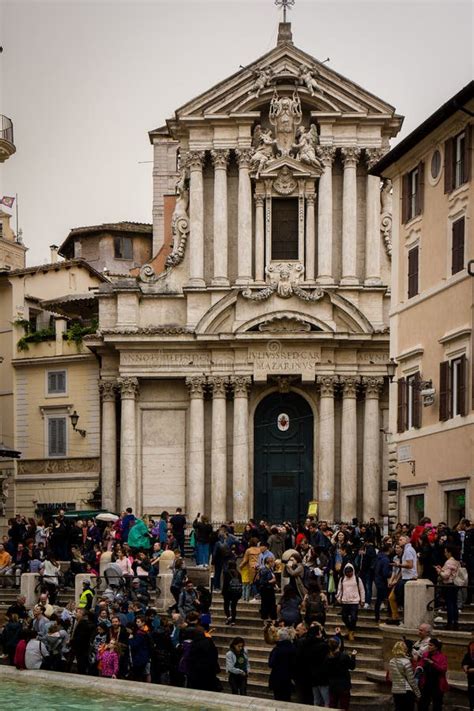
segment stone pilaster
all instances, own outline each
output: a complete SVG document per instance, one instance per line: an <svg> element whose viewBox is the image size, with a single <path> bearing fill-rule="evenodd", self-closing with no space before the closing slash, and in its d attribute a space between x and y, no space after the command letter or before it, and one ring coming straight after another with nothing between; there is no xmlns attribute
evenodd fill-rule
<svg viewBox="0 0 474 711"><path fill-rule="evenodd" d="M264 282L265 276L265 231L264 210L265 196L259 194L255 196L256 213L255 220L255 231L256 235L255 244L255 277L256 281Z"/></svg>
<svg viewBox="0 0 474 711"><path fill-rule="evenodd" d="M213 376L207 378L212 394L212 439L211 462L211 518L213 522L220 523L227 521L226 510L227 482L227 439L226 416L226 390L229 380L227 376Z"/></svg>
<svg viewBox="0 0 474 711"><path fill-rule="evenodd" d="M214 274L212 284L226 286L229 284L228 275L228 226L227 169L229 157L229 150L212 150L211 155L214 166Z"/></svg>
<svg viewBox="0 0 474 711"><path fill-rule="evenodd" d="M116 438L117 434L116 425L116 405L117 383L111 380L99 380L99 391L101 398L102 405L101 440L101 487L102 507L112 512L116 511L117 505L116 495L117 487L117 471Z"/></svg>
<svg viewBox="0 0 474 711"><path fill-rule="evenodd" d="M190 401L189 410L189 433L187 449L186 494L186 513L188 518L194 519L197 513L204 513L205 503L205 452L204 429L204 387L207 379L203 376L186 377L186 384L189 390Z"/></svg>
<svg viewBox="0 0 474 711"><path fill-rule="evenodd" d="M348 147L341 150L344 166L343 189L343 206L342 210L343 214L342 227L342 277L341 284L346 285L355 285L359 283L356 272L357 242L357 179L356 175L357 165L360 154L360 149L356 147Z"/></svg>
<svg viewBox="0 0 474 711"><path fill-rule="evenodd" d="M317 281L321 284L330 284L334 283L332 256L333 210L332 177L332 165L336 150L334 147L324 146L319 149L319 154L324 164L325 168L319 180L318 240L318 276Z"/></svg>
<svg viewBox="0 0 474 711"><path fill-rule="evenodd" d="M357 488L357 411L356 390L358 379L353 376L341 377L340 382L343 388L342 420L341 429L341 520L349 523L356 514Z"/></svg>
<svg viewBox="0 0 474 711"><path fill-rule="evenodd" d="M241 284L246 284L252 280L252 202L251 183L249 173L251 156L252 154L250 149L240 149L236 151L238 159L239 167L238 208L238 239L237 252L238 260L237 268L238 274L236 283Z"/></svg>
<svg viewBox="0 0 474 711"><path fill-rule="evenodd" d="M190 223L189 246L189 286L201 287L205 286L204 275L204 206L203 183L203 165L205 157L205 151L191 151L187 157L187 163L190 174Z"/></svg>
<svg viewBox="0 0 474 711"><path fill-rule="evenodd" d="M319 518L332 522L334 521L335 474L335 431L334 408L334 388L338 381L336 376L328 375L324 376L318 376L317 381L320 387L319 434Z"/></svg>
<svg viewBox="0 0 474 711"><path fill-rule="evenodd" d="M121 447L120 470L120 505L121 511L131 506L134 512L138 514L137 505L137 453L136 430L136 401L139 391L139 382L137 378L129 377L118 378L118 386L121 397Z"/></svg>
<svg viewBox="0 0 474 711"><path fill-rule="evenodd" d="M306 247L305 256L306 260L305 269L305 280L312 282L315 278L315 202L316 196L313 192L306 195Z"/></svg>
<svg viewBox="0 0 474 711"><path fill-rule="evenodd" d="M383 382L383 377L368 376L363 378L363 384L365 388L365 399L363 445L363 517L366 522L373 516L377 521L380 517L380 498L381 492L380 469L380 422L379 397Z"/></svg>
<svg viewBox="0 0 474 711"><path fill-rule="evenodd" d="M249 439L248 392L251 385L251 376L233 376L231 380L234 396L233 449L233 519L237 522L248 522L250 505L249 496Z"/></svg>
<svg viewBox="0 0 474 711"><path fill-rule="evenodd" d="M381 247L380 224L380 177L367 174L366 202L366 234L365 257L366 261L365 278L365 284L369 286L381 284ZM384 149L374 149L365 149L368 171L372 168L385 153Z"/></svg>

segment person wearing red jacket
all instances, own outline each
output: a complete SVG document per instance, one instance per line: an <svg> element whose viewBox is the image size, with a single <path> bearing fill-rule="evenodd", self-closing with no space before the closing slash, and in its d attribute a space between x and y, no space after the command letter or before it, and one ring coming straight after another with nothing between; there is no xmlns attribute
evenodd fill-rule
<svg viewBox="0 0 474 711"><path fill-rule="evenodd" d="M418 666L416 675L418 676L418 670L422 670L419 684L421 692L421 697L418 707L418 711L429 711L431 703L432 705L432 711L442 711L444 694L448 691L449 687L447 682L446 675L448 667L448 661L446 655L441 652L442 644L437 638L431 638L427 651L423 653Z"/></svg>

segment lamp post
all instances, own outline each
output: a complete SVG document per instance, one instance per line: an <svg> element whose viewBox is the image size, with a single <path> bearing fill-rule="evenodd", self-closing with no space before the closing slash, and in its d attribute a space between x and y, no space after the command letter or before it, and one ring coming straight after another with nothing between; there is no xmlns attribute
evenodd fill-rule
<svg viewBox="0 0 474 711"><path fill-rule="evenodd" d="M85 438L87 434L85 430L76 427L79 419L79 415L75 409L72 414L69 415L71 422L73 430L81 435L81 437Z"/></svg>

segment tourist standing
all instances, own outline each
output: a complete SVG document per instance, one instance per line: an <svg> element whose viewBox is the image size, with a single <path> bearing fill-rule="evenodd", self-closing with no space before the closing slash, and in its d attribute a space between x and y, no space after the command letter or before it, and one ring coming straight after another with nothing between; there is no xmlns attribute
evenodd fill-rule
<svg viewBox="0 0 474 711"><path fill-rule="evenodd" d="M454 582L461 564L458 558L458 551L454 546L448 545L445 549L446 560L443 566L435 566L435 569L438 574L443 587L443 595L445 600L447 612L447 629L458 630L458 587Z"/></svg>
<svg viewBox="0 0 474 711"><path fill-rule="evenodd" d="M261 599L260 613L262 621L272 620L276 620L277 616L275 592L276 578L273 571L274 561L274 557L267 557L264 566L258 573L258 586Z"/></svg>
<svg viewBox="0 0 474 711"><path fill-rule="evenodd" d="M292 689L295 673L296 650L292 641L291 641L289 632L287 628L279 628L277 634L277 642L270 654L268 663L271 670L269 681L269 686L272 690L276 701L291 701Z"/></svg>
<svg viewBox="0 0 474 711"><path fill-rule="evenodd" d="M462 663L462 668L465 673L467 678L469 703L471 711L474 709L474 635L471 633L472 638L468 646L466 653L463 658Z"/></svg>
<svg viewBox="0 0 474 711"><path fill-rule="evenodd" d="M448 666L447 656L442 653L442 644L437 638L431 638L428 649L422 656L418 666L423 670L420 679L421 698L418 705L418 711L428 711L432 703L432 711L442 711L444 695L449 689L446 677Z"/></svg>
<svg viewBox="0 0 474 711"><path fill-rule="evenodd" d="M418 684L415 678L411 661L408 655L408 650L405 642L400 641L395 643L392 649L392 657L389 662L389 673L392 686L392 692L395 711L414 711L415 703L421 696Z"/></svg>
<svg viewBox="0 0 474 711"><path fill-rule="evenodd" d="M258 602L256 587L254 583L257 572L257 566L259 557L261 550L256 537L251 537L249 540L249 544L245 552L242 560L239 566L239 569L242 575L243 589L243 596L245 601Z"/></svg>
<svg viewBox="0 0 474 711"><path fill-rule="evenodd" d="M186 518L182 513L182 509L178 507L175 514L171 516L170 521L172 528L173 534L178 544L180 549L181 557L185 558L185 536Z"/></svg>
<svg viewBox="0 0 474 711"><path fill-rule="evenodd" d="M245 648L245 640L241 637L235 637L230 644L228 652L226 654L226 671L228 674L228 680L233 694L247 696L247 681L250 668L248 652Z"/></svg>
<svg viewBox="0 0 474 711"><path fill-rule="evenodd" d="M230 561L226 569L223 574L223 588L222 588L224 607L224 611L226 616L226 624L234 626L236 622L237 603L242 596L243 590L242 578L237 568L235 561Z"/></svg>
<svg viewBox="0 0 474 711"><path fill-rule="evenodd" d="M352 650L350 655L342 651L341 646L341 639L334 637L328 641L329 653L323 665L323 672L329 688L329 700L330 708L348 710L350 705L350 694L352 685L350 672L354 670L356 665L356 650Z"/></svg>
<svg viewBox="0 0 474 711"><path fill-rule="evenodd" d="M392 571L389 554L391 550L390 544L384 544L377 554L376 556L374 570L374 581L376 589L375 614L375 622L380 623L380 612L382 604L388 599L389 591L389 581L391 577Z"/></svg>
<svg viewBox="0 0 474 711"><path fill-rule="evenodd" d="M358 609L364 605L365 599L365 591L361 580L355 573L354 566L350 563L345 566L342 578L340 579L336 597L337 601L342 605L342 611L341 615L345 625L348 630L348 640L353 641L357 623L358 613Z"/></svg>
<svg viewBox="0 0 474 711"><path fill-rule="evenodd" d="M210 553L210 543L213 531L212 527L209 522L207 517L198 513L196 518L193 523L193 527L195 531L196 541L196 550L195 554L197 567L207 568L209 563Z"/></svg>

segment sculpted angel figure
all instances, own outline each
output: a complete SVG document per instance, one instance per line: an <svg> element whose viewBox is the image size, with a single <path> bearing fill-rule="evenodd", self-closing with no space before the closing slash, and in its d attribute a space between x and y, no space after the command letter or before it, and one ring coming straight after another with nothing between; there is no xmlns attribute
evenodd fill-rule
<svg viewBox="0 0 474 711"><path fill-rule="evenodd" d="M261 91L267 86L269 85L273 76L273 70L270 66L266 68L259 68L255 70L252 70L253 75L256 77L253 84L252 88L248 93L252 95L257 99L260 95Z"/></svg>
<svg viewBox="0 0 474 711"><path fill-rule="evenodd" d="M308 132L303 125L297 131L297 141L292 148L296 158L302 162L317 168L324 169L324 166L316 154L316 146L318 145L319 141L316 125L312 123Z"/></svg>
<svg viewBox="0 0 474 711"><path fill-rule="evenodd" d="M271 129L268 129L263 131L260 129L259 139L260 141L251 159L250 165L252 170L256 170L256 178L258 179L261 172L272 158L274 158L276 142L273 136Z"/></svg>
<svg viewBox="0 0 474 711"><path fill-rule="evenodd" d="M318 93L323 93L314 75L316 71L311 69L305 65L301 65L299 72L299 82L307 87L311 94L311 96L315 96L317 92Z"/></svg>
<svg viewBox="0 0 474 711"><path fill-rule="evenodd" d="M181 169L180 177L176 185L176 192L177 196L174 210L172 218L172 225L181 217L188 217L187 211L189 202L189 191L187 186L186 169Z"/></svg>
<svg viewBox="0 0 474 711"><path fill-rule="evenodd" d="M390 179L384 179L381 190L381 213L387 213L392 214L392 183Z"/></svg>

